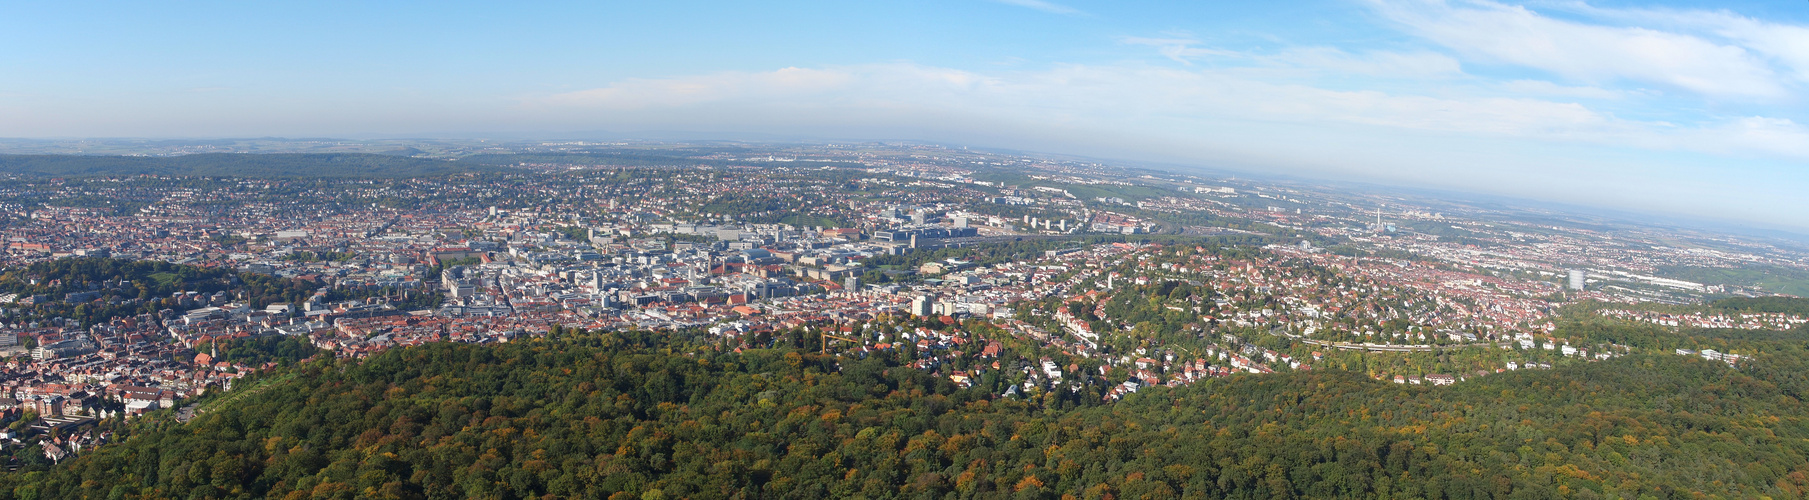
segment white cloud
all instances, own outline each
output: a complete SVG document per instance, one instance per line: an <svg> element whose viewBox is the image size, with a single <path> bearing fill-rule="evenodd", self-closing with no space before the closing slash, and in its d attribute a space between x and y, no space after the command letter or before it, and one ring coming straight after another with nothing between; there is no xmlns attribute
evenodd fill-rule
<svg viewBox="0 0 1809 500"><path fill-rule="evenodd" d="M1331 47L1302 47L1288 48L1272 53L1244 52L1231 50L1201 47L1202 41L1184 36L1160 38L1138 37L1121 37L1119 43L1156 47L1158 54L1189 66L1195 61L1211 58L1219 62L1231 62L1248 64L1260 67L1304 70L1305 72L1343 76L1357 75L1390 78L1441 78L1462 75L1461 63L1447 55L1424 51L1406 52L1372 51L1353 53Z"/></svg>
<svg viewBox="0 0 1809 500"><path fill-rule="evenodd" d="M1723 40L1745 48L1764 57L1778 67L1779 71L1789 75L1799 82L1809 82L1809 27L1764 21L1723 11L1680 10L1672 9L1615 9L1599 8L1579 3L1563 5L1566 10L1610 21L1657 26Z"/></svg>
<svg viewBox="0 0 1809 500"><path fill-rule="evenodd" d="M1030 8L1056 14L1071 15L1078 15L1083 13L1074 8L1052 3L1042 0L993 0L999 3Z"/></svg>
<svg viewBox="0 0 1809 500"><path fill-rule="evenodd" d="M1614 100L1626 97L1626 92L1589 86L1566 86L1540 80L1514 80L1501 84L1502 89L1521 95L1581 98L1603 100Z"/></svg>
<svg viewBox="0 0 1809 500"><path fill-rule="evenodd" d="M1684 132L1684 140L1690 142L1685 147L1698 150L1741 156L1762 155L1801 159L1809 159L1809 128L1788 119L1753 116L1738 118L1717 126Z"/></svg>
<svg viewBox="0 0 1809 500"><path fill-rule="evenodd" d="M1462 75L1461 64L1455 59L1445 55L1431 52L1403 52L1373 51L1353 54L1339 49L1327 47L1308 47L1285 50L1273 56L1259 58L1265 61L1339 75L1360 75L1390 78L1442 78Z"/></svg>
<svg viewBox="0 0 1809 500"><path fill-rule="evenodd" d="M1787 26L1760 22L1747 19L1731 20L1722 35L1745 42L1746 46L1775 60L1790 69L1793 76L1800 81L1809 82L1809 28L1797 26Z"/></svg>
<svg viewBox="0 0 1809 500"><path fill-rule="evenodd" d="M1193 59L1214 56L1237 57L1243 54L1233 51L1203 48L1197 47L1201 42L1195 39L1174 37L1169 38L1123 37L1119 41L1126 44L1152 46L1157 48L1157 52L1168 58L1191 66Z"/></svg>
<svg viewBox="0 0 1809 500"><path fill-rule="evenodd" d="M1764 57L1736 43L1719 42L1692 34L1637 27L1611 26L1554 19L1523 7L1478 0L1449 3L1443 0L1369 0L1379 13L1418 35L1470 57L1543 70L1573 80L1592 83L1610 83L1623 80L1663 85L1714 97L1777 98L1789 94L1786 87Z"/></svg>

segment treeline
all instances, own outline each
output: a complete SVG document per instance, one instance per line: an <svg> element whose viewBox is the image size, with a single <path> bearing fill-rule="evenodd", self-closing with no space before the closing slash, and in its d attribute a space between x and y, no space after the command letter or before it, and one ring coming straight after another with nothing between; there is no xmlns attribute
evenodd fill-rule
<svg viewBox="0 0 1809 500"><path fill-rule="evenodd" d="M1656 272L1658 276L1714 285L1730 285L1760 288L1770 292L1804 296L1809 296L1809 270L1777 265L1754 264L1743 267L1732 268L1689 266L1659 266Z"/></svg>
<svg viewBox="0 0 1809 500"><path fill-rule="evenodd" d="M488 346L440 344L393 350L365 360L319 360L273 373L267 387L180 425L153 415L121 433L120 440L52 468L0 475L0 498L841 498L1329 498L1641 498L1750 497L1801 498L1809 484L1809 425L1805 419L1804 342L1782 341L1738 370L1718 362L1672 355L1635 356L1550 370L1510 372L1448 387L1402 386L1338 370L1227 378L1175 389L1148 388L1115 405L1060 410L953 386L946 378L903 366L896 356L823 356L797 349L757 349L734 353L714 341L680 335L577 332Z"/></svg>
<svg viewBox="0 0 1809 500"><path fill-rule="evenodd" d="M1711 309L1727 312L1772 313L1781 313L1799 315L1809 315L1809 299L1792 297L1773 296L1769 297L1734 297L1717 300L1709 304Z"/></svg>
<svg viewBox="0 0 1809 500"><path fill-rule="evenodd" d="M254 366L275 362L284 363L300 361L313 356L320 352L305 336L290 336L286 335L236 339L222 339L212 343L202 343L195 346L195 351L216 353L215 360Z"/></svg>
<svg viewBox="0 0 1809 500"><path fill-rule="evenodd" d="M1621 309L1671 314L1703 314L1778 313L1794 315L1809 315L1809 299L1783 296L1768 296L1764 297L1731 297L1714 300L1706 304L1687 304L1681 305L1650 303L1624 304L1587 300L1575 302L1561 307L1560 311L1566 316L1577 317L1599 315L1601 310Z"/></svg>
<svg viewBox="0 0 1809 500"><path fill-rule="evenodd" d="M399 178L437 176L461 173L499 171L497 167L490 165L385 155L353 153L257 154L232 153L209 153L179 156L161 157L55 155L0 155L0 172L49 177L127 176L134 175L213 176L255 178Z"/></svg>

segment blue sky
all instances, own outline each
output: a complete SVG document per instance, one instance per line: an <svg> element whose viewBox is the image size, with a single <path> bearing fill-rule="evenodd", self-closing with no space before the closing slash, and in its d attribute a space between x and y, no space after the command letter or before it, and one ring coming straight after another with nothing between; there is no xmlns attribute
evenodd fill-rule
<svg viewBox="0 0 1809 500"><path fill-rule="evenodd" d="M1809 2L1652 2L1348 0L1263 3L1218 1L934 0L901 2L541 2L524 5L482 2L170 2L19 3L0 15L0 137L531 136L597 132L620 136L934 141L1474 191L1569 203L1727 219L1803 231L1809 223Z"/></svg>

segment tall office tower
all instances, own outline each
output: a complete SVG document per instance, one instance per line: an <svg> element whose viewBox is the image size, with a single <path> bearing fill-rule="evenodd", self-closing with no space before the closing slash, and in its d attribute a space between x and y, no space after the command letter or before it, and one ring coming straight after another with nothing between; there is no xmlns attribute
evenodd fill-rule
<svg viewBox="0 0 1809 500"><path fill-rule="evenodd" d="M918 316L928 317L932 315L935 302L935 297L931 295L919 295L913 299L911 306L911 313Z"/></svg>
<svg viewBox="0 0 1809 500"><path fill-rule="evenodd" d="M1586 277L1585 271L1580 269L1572 269L1568 271L1567 282L1568 288L1572 290L1581 290L1585 289Z"/></svg>

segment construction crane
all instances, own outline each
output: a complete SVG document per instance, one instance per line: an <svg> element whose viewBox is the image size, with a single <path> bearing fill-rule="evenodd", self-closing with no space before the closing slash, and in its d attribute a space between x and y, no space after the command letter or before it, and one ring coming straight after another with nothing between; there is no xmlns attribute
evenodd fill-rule
<svg viewBox="0 0 1809 500"><path fill-rule="evenodd" d="M827 355L828 345L828 340L832 339L859 344L861 344L862 340L831 334L826 330L820 334L822 338L820 343L821 347L821 354Z"/></svg>

